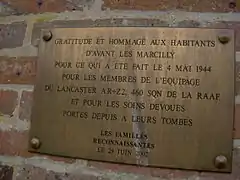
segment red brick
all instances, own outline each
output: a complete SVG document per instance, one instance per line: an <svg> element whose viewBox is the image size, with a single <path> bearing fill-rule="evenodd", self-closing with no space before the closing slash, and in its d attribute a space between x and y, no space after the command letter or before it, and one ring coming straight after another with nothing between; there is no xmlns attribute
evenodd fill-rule
<svg viewBox="0 0 240 180"><path fill-rule="evenodd" d="M236 139L240 139L240 105L236 105L235 108L235 117L234 132L234 136Z"/></svg>
<svg viewBox="0 0 240 180"><path fill-rule="evenodd" d="M90 8L92 4L94 1L93 0L89 1L85 1L79 0L81 1L71 0L1 0L1 4L5 9L7 5L8 12L9 11L16 15L22 14L33 13L55 12L72 11L79 10L83 10L84 7ZM0 15L9 15L9 13L4 12L0 12Z"/></svg>
<svg viewBox="0 0 240 180"><path fill-rule="evenodd" d="M27 134L26 132L10 131L0 131L0 154L3 155L9 155L18 156L22 155L26 156L25 152L27 144Z"/></svg>
<svg viewBox="0 0 240 180"><path fill-rule="evenodd" d="M236 4L230 2L232 1L220 0L170 0L172 1L166 0L160 0L162 1L156 0L104 0L104 7L112 9L125 9L130 10L128 9L139 10L181 10L185 11L204 12L223 12L240 11L240 7Z"/></svg>
<svg viewBox="0 0 240 180"><path fill-rule="evenodd" d="M0 180L12 180L13 172L13 168L9 166L0 165Z"/></svg>
<svg viewBox="0 0 240 180"><path fill-rule="evenodd" d="M6 57L2 56L1 58L0 56L0 83L3 84L33 84L35 79L36 73L36 71L37 57L20 57L14 58Z"/></svg>
<svg viewBox="0 0 240 180"><path fill-rule="evenodd" d="M29 91L23 91L22 94L20 102L19 115L19 119L24 120L28 120L29 122L31 115L31 111L33 99L33 92Z"/></svg>
<svg viewBox="0 0 240 180"><path fill-rule="evenodd" d="M27 25L25 22L14 22L16 23L4 24L0 24L0 49L7 48L13 48L17 47L22 46L25 35L25 33Z"/></svg>
<svg viewBox="0 0 240 180"><path fill-rule="evenodd" d="M16 9L21 12L34 13L51 12L58 12L65 11L66 9L66 1L64 0L50 0L40 1L39 2L43 2L42 4L38 4L38 2L39 1L28 0L23 0L19 1L13 0L2 0L2 2L7 3L11 8Z"/></svg>
<svg viewBox="0 0 240 180"><path fill-rule="evenodd" d="M6 115L10 115L11 117L16 107L18 98L18 92L10 90L0 90L0 116L1 114Z"/></svg>
<svg viewBox="0 0 240 180"><path fill-rule="evenodd" d="M32 153L28 152L28 142L29 138L28 135L28 131L20 132L21 131L12 130L10 131L0 131L0 154L3 155L15 156L30 157L36 156L47 157L55 161L62 161L68 163L73 163L76 161L73 159L71 159L54 156L49 156Z"/></svg>

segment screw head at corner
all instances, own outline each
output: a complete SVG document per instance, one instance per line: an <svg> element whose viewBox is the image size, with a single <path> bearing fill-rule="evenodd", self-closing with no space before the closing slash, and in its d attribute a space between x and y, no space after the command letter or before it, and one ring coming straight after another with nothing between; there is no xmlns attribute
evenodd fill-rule
<svg viewBox="0 0 240 180"><path fill-rule="evenodd" d="M226 168L228 161L226 157L222 155L220 155L216 157L215 160L215 167L219 169L223 169Z"/></svg>
<svg viewBox="0 0 240 180"><path fill-rule="evenodd" d="M50 31L44 31L43 34L43 40L46 41L46 42L51 40L52 38L52 32Z"/></svg>
<svg viewBox="0 0 240 180"><path fill-rule="evenodd" d="M218 38L219 42L223 44L227 44L230 40L231 39L227 36L219 36Z"/></svg>
<svg viewBox="0 0 240 180"><path fill-rule="evenodd" d="M37 138L32 138L30 142L32 148L35 149L39 149L41 145L41 143L39 139Z"/></svg>

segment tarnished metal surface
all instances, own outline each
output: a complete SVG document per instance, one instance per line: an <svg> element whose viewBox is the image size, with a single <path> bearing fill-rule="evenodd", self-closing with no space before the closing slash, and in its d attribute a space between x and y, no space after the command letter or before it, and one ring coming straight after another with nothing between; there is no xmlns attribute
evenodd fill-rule
<svg viewBox="0 0 240 180"><path fill-rule="evenodd" d="M35 89L29 145L30 151L63 156L149 166L216 171L231 172L232 153L232 140L234 101L234 32L231 30L217 29L153 28L130 28L124 27L112 28L58 28L43 32L40 45L37 77ZM37 138L40 145L36 147L34 143Z"/></svg>

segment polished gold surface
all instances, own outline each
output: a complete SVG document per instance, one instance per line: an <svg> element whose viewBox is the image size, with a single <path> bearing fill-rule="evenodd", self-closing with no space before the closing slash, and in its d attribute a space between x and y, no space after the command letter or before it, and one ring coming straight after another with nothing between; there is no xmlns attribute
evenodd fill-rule
<svg viewBox="0 0 240 180"><path fill-rule="evenodd" d="M234 34L233 30L217 29L156 28L138 28L122 27L114 28L108 27L106 28L60 28L45 30L42 35L39 51L38 69L34 97L29 147L30 151L55 155L138 165L199 170L227 172L231 171L232 155L232 140L234 101L234 62L235 58L234 41ZM41 146L34 147L32 139L37 139Z"/></svg>

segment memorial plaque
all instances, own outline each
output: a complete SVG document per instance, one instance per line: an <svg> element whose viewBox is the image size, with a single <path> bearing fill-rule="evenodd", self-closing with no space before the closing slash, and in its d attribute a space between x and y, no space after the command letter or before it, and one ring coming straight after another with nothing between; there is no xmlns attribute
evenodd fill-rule
<svg viewBox="0 0 240 180"><path fill-rule="evenodd" d="M57 28L43 31L39 49L39 56L30 134L29 147L30 151L61 156L146 166L201 170L209 171L230 172L232 161L232 141L234 102L234 62L235 58L234 41L234 31L223 29L164 28L130 27L102 27L100 28Z"/></svg>

